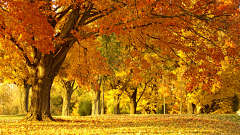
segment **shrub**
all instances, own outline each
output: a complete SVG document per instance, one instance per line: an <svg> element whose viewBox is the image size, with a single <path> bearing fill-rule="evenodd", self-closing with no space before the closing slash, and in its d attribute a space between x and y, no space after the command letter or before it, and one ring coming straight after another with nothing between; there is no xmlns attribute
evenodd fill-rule
<svg viewBox="0 0 240 135"><path fill-rule="evenodd" d="M234 95L233 100L232 108L234 113L236 113L238 111L239 105L239 99L237 95Z"/></svg>
<svg viewBox="0 0 240 135"><path fill-rule="evenodd" d="M162 107L158 107L158 109L156 113L157 114L164 114L164 105L160 106ZM165 104L165 114L168 114L169 108L168 110L168 106L169 105Z"/></svg>
<svg viewBox="0 0 240 135"><path fill-rule="evenodd" d="M78 113L80 116L84 116L91 115L92 108L92 104L90 99L86 99L81 102L79 102L78 107Z"/></svg>

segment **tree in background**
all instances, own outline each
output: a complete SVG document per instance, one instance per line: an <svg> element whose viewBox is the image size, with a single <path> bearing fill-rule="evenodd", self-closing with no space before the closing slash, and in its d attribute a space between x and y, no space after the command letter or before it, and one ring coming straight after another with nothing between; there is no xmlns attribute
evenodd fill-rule
<svg viewBox="0 0 240 135"><path fill-rule="evenodd" d="M11 102L11 98L10 93L11 95L9 87L6 85L2 84L1 86L0 84L0 91L1 89L0 98L1 96L0 101L3 109L1 110L3 110L2 114L4 115L4 111L5 107L4 106L8 104L9 104L10 100Z"/></svg>
<svg viewBox="0 0 240 135"><path fill-rule="evenodd" d="M222 82L220 83L215 83L210 92L210 93L207 92L202 89L202 84L198 84L200 85L196 88L196 90L191 93L188 94L191 100L191 102L202 107L198 108L197 113L234 113L237 111L238 105L237 96L235 95L239 95L239 85L240 87L239 78L239 72L234 65L230 64L229 62L229 58L225 56L225 60L221 63L223 69L217 74L220 74L220 78L218 79ZM235 109L232 107L235 106Z"/></svg>
<svg viewBox="0 0 240 135"><path fill-rule="evenodd" d="M4 115L11 115L15 114L14 115L18 114L19 108L18 109L19 104L20 96L19 98L19 93L16 85L12 84L1 83L0 86L0 96L1 108L2 112L0 112Z"/></svg>
<svg viewBox="0 0 240 135"><path fill-rule="evenodd" d="M2 78L3 83L13 83L17 85L20 93L20 98L19 113L20 115L25 114L26 114L28 110L28 106L29 102L28 103L29 97L29 92L31 85L29 80L27 68L24 64L24 62L20 60L19 62L18 58L22 56L19 56L19 54L12 53L8 54L6 49L5 49L0 46L1 51L0 60L3 61L9 61L7 62L3 62L0 64L0 68L1 70L0 75Z"/></svg>

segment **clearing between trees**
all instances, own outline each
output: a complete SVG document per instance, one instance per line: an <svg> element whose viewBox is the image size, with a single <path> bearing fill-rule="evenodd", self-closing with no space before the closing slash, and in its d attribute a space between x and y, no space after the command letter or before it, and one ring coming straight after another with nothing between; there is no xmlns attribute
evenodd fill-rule
<svg viewBox="0 0 240 135"><path fill-rule="evenodd" d="M240 134L240 116L233 114L191 114L193 115L186 114L178 115L176 114L158 115L110 115L88 116L68 116L64 117L58 116L54 116L55 122L29 121L22 121L23 116L12 116L0 115L0 133L3 134L68 134L228 134L235 135Z"/></svg>

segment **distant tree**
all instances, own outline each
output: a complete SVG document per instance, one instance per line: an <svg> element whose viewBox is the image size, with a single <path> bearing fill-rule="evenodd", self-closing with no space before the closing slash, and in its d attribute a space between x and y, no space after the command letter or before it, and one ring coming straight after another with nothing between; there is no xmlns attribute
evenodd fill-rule
<svg viewBox="0 0 240 135"><path fill-rule="evenodd" d="M19 110L20 97L18 89L16 85L12 84L1 83L0 86L0 106L1 104L0 108L2 108L2 113L6 115L13 114L18 114Z"/></svg>
<svg viewBox="0 0 240 135"><path fill-rule="evenodd" d="M3 111L2 113L4 116L4 108L5 110L4 106L10 102L11 100L11 93L10 93L8 85L2 84L0 86L0 102L3 107Z"/></svg>

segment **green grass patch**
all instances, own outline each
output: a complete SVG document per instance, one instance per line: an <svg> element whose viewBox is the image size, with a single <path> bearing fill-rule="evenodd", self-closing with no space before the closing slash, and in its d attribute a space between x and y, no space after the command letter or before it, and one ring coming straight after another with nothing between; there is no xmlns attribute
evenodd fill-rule
<svg viewBox="0 0 240 135"><path fill-rule="evenodd" d="M0 116L0 134L57 134L55 133L64 134L229 134L234 135L240 134L240 116L236 115L205 114L197 115L190 115L186 114L178 115L168 114L166 115L160 114L156 115L110 115L88 116L83 116L79 117L73 116L64 117L58 116L53 116L58 121L54 122L34 122L20 121L19 119L24 116ZM9 121L5 118L9 118L16 121Z"/></svg>

